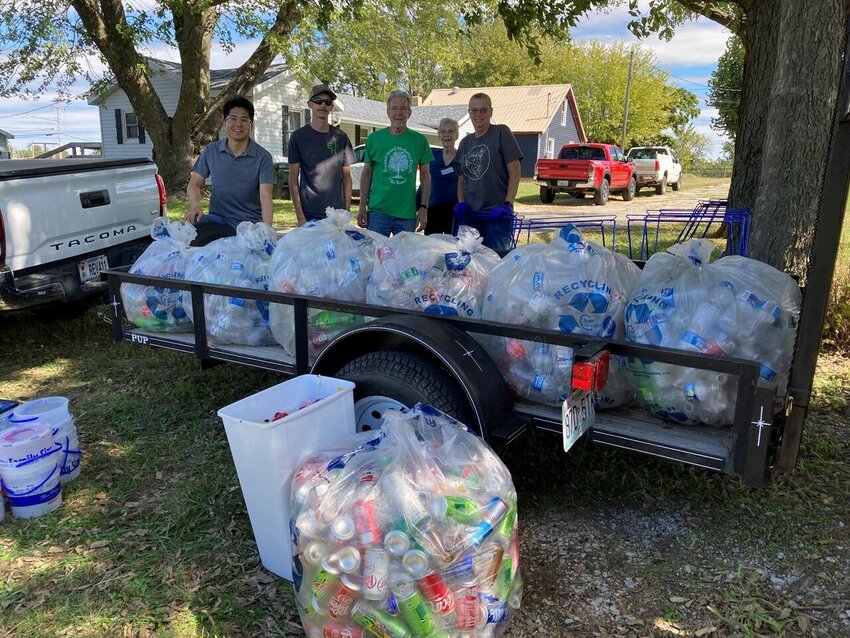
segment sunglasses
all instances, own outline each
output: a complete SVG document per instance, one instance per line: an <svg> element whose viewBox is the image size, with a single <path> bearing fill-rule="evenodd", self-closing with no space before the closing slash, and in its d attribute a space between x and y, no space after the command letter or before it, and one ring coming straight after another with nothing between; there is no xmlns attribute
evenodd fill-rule
<svg viewBox="0 0 850 638"><path fill-rule="evenodd" d="M319 105L331 106L334 104L334 100L332 99L314 98L311 100L314 104Z"/></svg>

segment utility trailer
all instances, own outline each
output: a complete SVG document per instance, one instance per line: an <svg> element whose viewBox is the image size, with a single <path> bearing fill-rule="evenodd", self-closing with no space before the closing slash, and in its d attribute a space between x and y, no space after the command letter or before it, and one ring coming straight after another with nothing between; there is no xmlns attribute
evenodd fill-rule
<svg viewBox="0 0 850 638"><path fill-rule="evenodd" d="M355 395L358 428L374 427L385 409L424 400L453 414L494 445L510 443L532 426L561 435L567 447L574 438L567 412L512 398L499 370L471 333L507 336L574 348L575 364L596 369L604 352L738 375L734 424L729 427L690 426L664 421L639 408L626 407L599 412L585 436L594 442L741 477L749 486L762 487L776 471L790 472L795 468L808 407L832 276L838 250L850 176L850 43L849 39L835 117L833 139L824 173L825 188L819 207L810 263L787 392L778 402L770 391L757 387L759 364L746 360L705 355L494 323L288 294L133 275L123 270L106 271L112 305L113 339L147 347L163 348L196 356L204 367L224 361L276 371L288 376L311 373L349 378L357 384ZM219 294L294 306L295 358L287 357L281 347L213 346L206 339L203 294ZM128 325L124 319L119 284L126 282L190 290L194 321L194 334L154 334ZM308 361L308 307L375 317L372 321L350 329L333 340L312 363Z"/></svg>
<svg viewBox="0 0 850 638"><path fill-rule="evenodd" d="M734 424L730 427L688 426L665 421L636 406L598 411L586 435L591 441L742 477L749 485L762 486L768 479L782 444L784 412L774 414L774 394L756 386L760 366L755 362L567 334L551 330L523 328L500 323L425 314L421 312L266 291L129 274L121 269L106 272L110 288L113 334L115 340L195 355L203 367L225 362L246 365L291 376L309 373L349 379L355 382L355 411L358 430L377 427L385 409L412 405L418 401L428 402L458 418L496 447L511 443L532 426L562 436L566 449L575 438L572 428L582 426L564 415L563 409L512 398L500 371L472 333L496 335L571 347L574 351L574 379L588 379L586 389L604 375L605 352L736 375L739 380ZM212 345L206 335L203 295L212 294L293 305L296 357L289 357L281 346ZM129 325L123 317L120 289L122 282L189 290L195 320L193 333L156 333ZM312 362L308 361L308 309L328 310L375 318L339 334Z"/></svg>

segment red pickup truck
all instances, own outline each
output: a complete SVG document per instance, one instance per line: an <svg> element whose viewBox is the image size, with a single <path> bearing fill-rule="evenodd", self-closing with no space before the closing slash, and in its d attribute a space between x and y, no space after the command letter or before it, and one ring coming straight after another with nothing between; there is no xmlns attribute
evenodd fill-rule
<svg viewBox="0 0 850 638"><path fill-rule="evenodd" d="M636 192L636 181L634 164L626 158L617 146L605 144L566 144L561 149L557 159L539 159L536 164L534 182L540 186L540 198L543 203L552 203L557 192L566 192L577 198L582 198L588 193L593 193L595 204L601 206L607 203L610 193L615 192L622 193L624 201L632 201Z"/></svg>

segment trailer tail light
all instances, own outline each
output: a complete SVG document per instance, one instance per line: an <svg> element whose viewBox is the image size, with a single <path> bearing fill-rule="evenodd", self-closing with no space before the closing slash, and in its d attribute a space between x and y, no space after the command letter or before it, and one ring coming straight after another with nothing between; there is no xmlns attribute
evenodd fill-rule
<svg viewBox="0 0 850 638"><path fill-rule="evenodd" d="M159 194L160 216L164 216L166 211L166 192L164 182L160 174L157 173L155 176Z"/></svg>
<svg viewBox="0 0 850 638"><path fill-rule="evenodd" d="M574 363L572 370L572 380L571 387L575 390L582 390L592 392L598 392L602 390L607 382L610 355L608 351L604 350L587 360Z"/></svg>

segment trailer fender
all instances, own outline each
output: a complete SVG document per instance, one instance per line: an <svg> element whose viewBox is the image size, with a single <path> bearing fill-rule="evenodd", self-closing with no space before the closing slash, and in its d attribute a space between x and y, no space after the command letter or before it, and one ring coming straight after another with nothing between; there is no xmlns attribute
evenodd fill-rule
<svg viewBox="0 0 850 638"><path fill-rule="evenodd" d="M442 380L452 385L459 393L466 415L453 415L459 418L465 417L467 426L487 440L492 432L506 421L513 412L513 403L502 375L483 347L467 333L445 321L423 316L398 314L386 316L348 331L329 344L316 359L311 370L315 374L336 376L349 364L370 356L374 359L380 352L384 361L397 363L407 357L411 364L420 366L422 361L435 368ZM386 385L395 386L405 380L395 379ZM385 395L391 399L395 396L391 387ZM360 395L355 388L355 399L363 399Z"/></svg>

